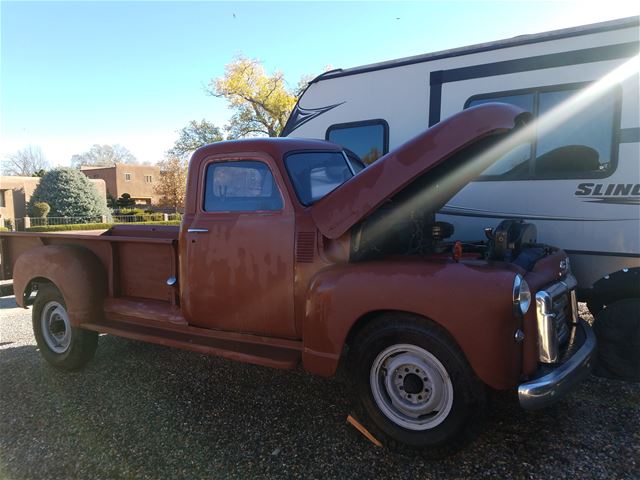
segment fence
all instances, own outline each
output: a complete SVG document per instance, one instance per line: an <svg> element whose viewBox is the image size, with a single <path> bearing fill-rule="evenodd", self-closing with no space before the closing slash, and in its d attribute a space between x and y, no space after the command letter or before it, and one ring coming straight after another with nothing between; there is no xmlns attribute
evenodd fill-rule
<svg viewBox="0 0 640 480"><path fill-rule="evenodd" d="M10 230L23 231L31 227L66 225L88 224L90 223L111 224L141 223L165 221L181 221L183 216L179 213L174 213L170 214L162 213L148 213L135 215L118 215L83 217L29 217L13 219L4 219L3 226Z"/></svg>

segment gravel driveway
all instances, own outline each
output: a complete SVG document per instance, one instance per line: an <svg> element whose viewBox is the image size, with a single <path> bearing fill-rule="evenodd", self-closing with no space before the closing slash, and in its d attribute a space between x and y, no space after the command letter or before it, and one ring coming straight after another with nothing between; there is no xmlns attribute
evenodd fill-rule
<svg viewBox="0 0 640 480"><path fill-rule="evenodd" d="M0 479L104 478L368 478L640 478L640 385L590 378L572 396L547 410L531 413L520 410L513 394L494 394L485 432L470 446L454 456L440 461L403 457L374 447L344 421L351 408L344 374L332 380L313 377L301 371L284 372L108 336L101 336L96 357L81 373L64 374L51 369L39 355L31 329L30 312L17 308L12 296L0 300Z"/></svg>

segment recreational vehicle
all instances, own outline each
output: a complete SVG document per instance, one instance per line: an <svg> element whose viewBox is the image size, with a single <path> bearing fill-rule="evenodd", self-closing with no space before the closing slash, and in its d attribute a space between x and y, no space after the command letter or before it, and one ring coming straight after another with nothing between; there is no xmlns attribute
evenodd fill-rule
<svg viewBox="0 0 640 480"><path fill-rule="evenodd" d="M440 210L439 219L454 226L456 239L473 241L485 227L495 227L504 219L524 219L537 225L538 242L561 246L570 254L571 267L579 283L579 299L587 302L593 314L624 299L633 299L631 307L640 312L640 148L638 79L639 17L635 17L520 37L346 69L329 70L313 80L302 94L284 129L283 136L321 138L340 144L358 155L365 163L371 163L426 128L459 111L489 102L509 103L530 111L538 127L524 144L510 152L468 184Z"/></svg>

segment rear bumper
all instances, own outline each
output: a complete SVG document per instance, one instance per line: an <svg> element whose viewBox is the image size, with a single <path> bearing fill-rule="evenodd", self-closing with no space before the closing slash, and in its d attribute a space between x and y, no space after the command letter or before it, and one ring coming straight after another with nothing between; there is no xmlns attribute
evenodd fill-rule
<svg viewBox="0 0 640 480"><path fill-rule="evenodd" d="M530 410L543 408L560 399L576 385L589 375L594 363L597 344L595 335L589 325L584 320L579 319L577 337L578 346L574 348L573 354L560 365L553 367L549 366L543 371L538 372L537 377L519 386L518 391L519 402L522 408Z"/></svg>

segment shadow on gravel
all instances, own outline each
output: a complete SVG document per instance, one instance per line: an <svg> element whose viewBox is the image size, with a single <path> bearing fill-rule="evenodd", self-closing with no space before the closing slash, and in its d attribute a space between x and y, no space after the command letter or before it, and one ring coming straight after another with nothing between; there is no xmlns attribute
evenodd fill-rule
<svg viewBox="0 0 640 480"><path fill-rule="evenodd" d="M82 372L62 373L52 369L41 359L35 345L0 349L0 410L4 415L0 427L0 476L11 478L263 478L284 477L339 478L494 478L637 477L640 422L640 387L591 377L572 397L544 411L531 413L521 411L513 394L491 394L491 408L484 431L472 445L450 458L437 461L404 457L373 447L344 421L351 408L345 376L330 380L310 376L301 371L282 372L103 335L95 359Z"/></svg>

